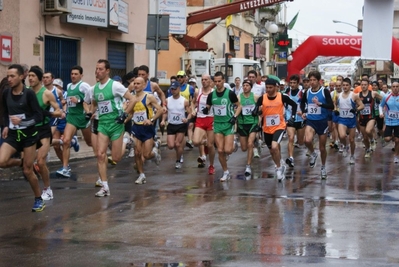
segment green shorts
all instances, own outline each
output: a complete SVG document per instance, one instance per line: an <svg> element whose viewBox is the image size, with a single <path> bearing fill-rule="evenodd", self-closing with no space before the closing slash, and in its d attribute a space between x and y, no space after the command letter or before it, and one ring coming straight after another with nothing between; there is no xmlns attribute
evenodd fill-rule
<svg viewBox="0 0 399 267"><path fill-rule="evenodd" d="M217 134L221 134L225 136L234 134L235 132L234 130L235 126L228 122L219 122L221 123L214 122L214 133Z"/></svg>
<svg viewBox="0 0 399 267"><path fill-rule="evenodd" d="M108 136L111 141L114 141L118 139L124 132L124 124L118 124L114 122L116 121L103 121L99 120L98 128L97 130L98 132L103 134L106 136Z"/></svg>
<svg viewBox="0 0 399 267"><path fill-rule="evenodd" d="M90 124L90 120L86 120L85 116L84 114L74 115L70 115L68 114L66 118L67 123L68 123L72 125L78 129L84 129L88 128Z"/></svg>

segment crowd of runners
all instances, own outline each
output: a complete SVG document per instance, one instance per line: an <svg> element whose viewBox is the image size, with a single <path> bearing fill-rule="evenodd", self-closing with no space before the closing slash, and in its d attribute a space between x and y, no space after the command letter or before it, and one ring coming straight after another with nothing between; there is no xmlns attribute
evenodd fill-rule
<svg viewBox="0 0 399 267"><path fill-rule="evenodd" d="M35 199L32 211L43 211L46 201L53 199L49 170L46 163L52 146L62 165L55 173L68 179L73 171L69 165L71 148L78 153L80 145L76 134L79 129L87 145L91 147L97 159L98 174L94 185L100 188L95 197L102 197L111 195L106 172L108 164L116 165L125 153L134 158L133 167L138 174L135 184L147 183L143 162L151 160L158 166L161 162L160 141L156 134L159 128L166 128L168 149L175 150L175 169L184 168L184 148L198 150L197 168L204 168L208 175L215 175L215 159L216 153L223 173L218 179L226 183L231 177L228 166L229 156L239 148L247 154L242 166L245 177L250 179L252 174L251 164L254 158L259 158L263 147L268 147L275 169L275 176L278 181L284 181L287 168L295 168L294 149L300 149L309 156L309 167L314 168L320 155L320 179L327 179L326 163L328 138L331 139L330 147L339 151L353 166L356 157L370 158L379 141L384 146L393 139L394 162L399 164L399 83L393 82L390 91L383 81L370 81L368 76L363 76L358 85L352 85L351 79L340 76L328 86L323 85L321 74L314 70L302 79L299 75L292 75L286 84L274 76L261 76L260 71L250 70L245 77L236 77L232 85L227 84L223 72L216 72L213 76L204 73L199 85L194 77L188 77L184 71L180 71L170 79L171 85L167 91L162 91L156 80L149 79L149 68L143 65L126 74L123 78L116 76L110 79L110 63L100 58L96 64L95 74L97 82L93 87L83 81L83 69L79 65L71 68L71 82L63 92L63 81L37 66L28 67L24 65L15 64L8 66L7 75L0 83L2 140L0 151L0 168L20 166L34 193ZM355 140L358 136L363 140L364 148L355 150ZM281 148L281 142L284 137L288 138L287 147ZM282 149L286 149L288 157L282 160ZM318 136L318 152L314 147L315 136ZM38 176L42 179L43 187L40 186ZM29 80L29 87L25 86L25 79Z"/></svg>

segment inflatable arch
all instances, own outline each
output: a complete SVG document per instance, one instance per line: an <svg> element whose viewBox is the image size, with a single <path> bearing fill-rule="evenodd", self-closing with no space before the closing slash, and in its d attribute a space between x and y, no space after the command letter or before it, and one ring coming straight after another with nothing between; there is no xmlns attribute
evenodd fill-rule
<svg viewBox="0 0 399 267"><path fill-rule="evenodd" d="M294 74L299 74L303 68L318 56L335 56L339 57L348 56L361 56L361 50L362 36L311 36L292 53L293 60L287 62L287 78ZM399 41L392 37L392 49L391 58L394 63L399 64Z"/></svg>

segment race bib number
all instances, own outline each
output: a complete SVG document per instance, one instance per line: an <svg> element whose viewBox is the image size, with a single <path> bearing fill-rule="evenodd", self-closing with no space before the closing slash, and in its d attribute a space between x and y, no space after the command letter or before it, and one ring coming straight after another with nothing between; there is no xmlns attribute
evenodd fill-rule
<svg viewBox="0 0 399 267"><path fill-rule="evenodd" d="M101 101L103 102L98 102L98 107L99 113L100 115L107 114L113 112L113 110L112 106L111 101Z"/></svg>
<svg viewBox="0 0 399 267"><path fill-rule="evenodd" d="M71 98L73 97L68 97L67 99L67 103L68 107L76 107L76 103L72 102Z"/></svg>
<svg viewBox="0 0 399 267"><path fill-rule="evenodd" d="M354 114L350 112L350 109L345 108L347 109L340 108L339 112L340 112L339 116L342 118L353 118L354 116Z"/></svg>
<svg viewBox="0 0 399 267"><path fill-rule="evenodd" d="M370 104L365 104L364 107L364 109L360 111L360 114L363 115L370 115L371 113L371 109Z"/></svg>
<svg viewBox="0 0 399 267"><path fill-rule="evenodd" d="M11 121L11 118L9 118L10 122L9 125L9 129L15 129L13 130L20 129L24 129L27 127L22 127L18 125L14 125ZM13 115L9 116L9 117L13 116L17 117L21 119L25 119L26 118L25 114L17 114Z"/></svg>
<svg viewBox="0 0 399 267"><path fill-rule="evenodd" d="M315 104L309 104L308 107L308 114L319 115L321 114L321 107Z"/></svg>
<svg viewBox="0 0 399 267"><path fill-rule="evenodd" d="M265 120L266 126L276 126L280 124L280 116L278 115L267 115Z"/></svg>
<svg viewBox="0 0 399 267"><path fill-rule="evenodd" d="M170 113L169 120L172 124L179 124L181 123L183 118L181 114L177 113L172 113L171 115Z"/></svg>
<svg viewBox="0 0 399 267"><path fill-rule="evenodd" d="M214 115L219 116L225 116L227 115L226 106L224 105L214 105L213 107L214 111Z"/></svg>
<svg viewBox="0 0 399 267"><path fill-rule="evenodd" d="M141 123L145 120L147 119L147 115L145 111L141 111L143 112L135 112L133 116L133 121L136 123Z"/></svg>
<svg viewBox="0 0 399 267"><path fill-rule="evenodd" d="M388 117L391 119L399 119L399 111L388 111Z"/></svg>
<svg viewBox="0 0 399 267"><path fill-rule="evenodd" d="M253 110L254 110L255 106L256 105L244 105L246 106L242 106L242 115L251 115Z"/></svg>

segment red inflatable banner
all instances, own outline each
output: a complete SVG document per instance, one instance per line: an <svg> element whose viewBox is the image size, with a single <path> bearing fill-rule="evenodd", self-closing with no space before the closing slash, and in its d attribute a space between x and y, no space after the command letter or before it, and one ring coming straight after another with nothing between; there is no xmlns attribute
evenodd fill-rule
<svg viewBox="0 0 399 267"><path fill-rule="evenodd" d="M299 74L302 69L318 56L335 56L339 57L348 56L360 56L361 52L362 36L311 36L302 44L298 47L292 55L293 60L287 62L287 78L294 74ZM399 65L399 41L392 37L392 61Z"/></svg>

